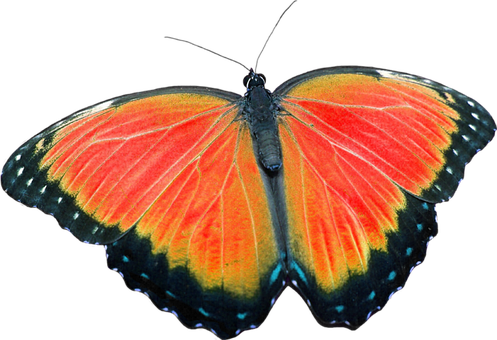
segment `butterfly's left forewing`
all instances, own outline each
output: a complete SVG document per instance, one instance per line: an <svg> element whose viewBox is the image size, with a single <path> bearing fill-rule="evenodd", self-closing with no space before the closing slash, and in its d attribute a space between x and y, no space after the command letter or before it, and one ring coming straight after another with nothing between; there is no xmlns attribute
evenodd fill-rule
<svg viewBox="0 0 497 340"><path fill-rule="evenodd" d="M451 197L463 175L464 165L494 136L495 124L489 114L475 101L445 86L410 75L366 68L330 68L311 72L291 79L276 90L282 112L280 119L280 131L288 222L287 240L290 275L293 285L307 301L318 320L329 325L342 325L357 328L385 304L391 294L403 286L412 268L424 259L427 243L437 232L434 204Z"/></svg>
<svg viewBox="0 0 497 340"><path fill-rule="evenodd" d="M144 291L160 309L174 312L186 326L209 328L222 338L230 337L262 323L283 286L283 271L270 212L246 123L240 116L239 96L218 90L193 87L174 87L125 96L101 103L70 116L34 137L13 154L3 169L2 186L14 199L53 215L61 225L84 242L106 244L109 267L121 272L130 289Z"/></svg>

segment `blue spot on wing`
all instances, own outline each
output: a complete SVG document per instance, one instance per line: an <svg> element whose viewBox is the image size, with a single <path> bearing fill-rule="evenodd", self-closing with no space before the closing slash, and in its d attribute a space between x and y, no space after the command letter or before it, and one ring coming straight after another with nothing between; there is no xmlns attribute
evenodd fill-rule
<svg viewBox="0 0 497 340"><path fill-rule="evenodd" d="M275 269L272 273L270 279L270 284L273 284L276 280L277 279L279 274L281 271L282 267L281 262Z"/></svg>
<svg viewBox="0 0 497 340"><path fill-rule="evenodd" d="M210 314L203 309L204 308L199 308L199 312L208 317L209 315Z"/></svg>
<svg viewBox="0 0 497 340"><path fill-rule="evenodd" d="M305 274L298 264L296 262L292 262L292 267L297 273L301 280L306 284L308 284L308 282Z"/></svg>
<svg viewBox="0 0 497 340"><path fill-rule="evenodd" d="M259 326L268 313L272 305L270 301L275 299L284 288L282 284L286 271L285 262L279 261L274 263L261 282L261 294L251 299L232 297L223 290L208 290L202 288L186 268L172 268L168 265L167 258L162 254L154 254L149 239L142 237L133 229L113 244L106 245L107 257L109 267L121 273L126 283L130 289L140 291L150 298L159 309L173 314L191 329L200 327L213 331L223 339L231 338L242 331ZM298 278L297 272L293 274ZM82 218L80 214L78 221Z"/></svg>

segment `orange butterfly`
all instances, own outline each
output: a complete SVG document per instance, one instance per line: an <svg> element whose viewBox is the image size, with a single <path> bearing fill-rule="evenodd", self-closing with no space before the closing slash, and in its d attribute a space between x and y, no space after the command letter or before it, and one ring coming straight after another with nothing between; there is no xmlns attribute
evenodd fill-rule
<svg viewBox="0 0 497 340"><path fill-rule="evenodd" d="M4 167L1 186L15 199L54 215L60 223L82 241L107 245L109 266L121 272L130 288L144 291L160 309L174 312L186 326L208 328L224 339L261 324L283 288L290 285L303 296L320 323L356 328L386 303L389 296L403 285L411 269L424 258L427 241L436 234L434 203L450 199L461 179L465 163L493 137L496 125L486 111L475 101L447 87L419 77L391 71L357 67L319 69L290 79L270 94L264 88L265 78L252 72L246 77L247 94L243 97L232 93L203 87L172 87L115 98L75 113L34 137L14 153Z"/></svg>

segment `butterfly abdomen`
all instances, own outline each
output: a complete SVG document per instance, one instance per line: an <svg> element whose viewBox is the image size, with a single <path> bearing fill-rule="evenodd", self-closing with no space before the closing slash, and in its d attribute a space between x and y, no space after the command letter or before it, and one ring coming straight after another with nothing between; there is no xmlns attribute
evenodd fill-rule
<svg viewBox="0 0 497 340"><path fill-rule="evenodd" d="M244 110L245 116L249 124L256 156L265 169L272 171L276 171L280 169L282 164L281 149L276 118L276 106L273 101L271 93L262 86L257 86L248 91L246 97L247 101Z"/></svg>

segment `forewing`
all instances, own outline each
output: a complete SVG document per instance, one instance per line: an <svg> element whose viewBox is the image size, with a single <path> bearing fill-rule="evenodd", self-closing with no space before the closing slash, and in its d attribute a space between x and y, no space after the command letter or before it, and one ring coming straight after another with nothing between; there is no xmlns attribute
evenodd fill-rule
<svg viewBox="0 0 497 340"><path fill-rule="evenodd" d="M131 289L144 291L160 309L174 312L186 326L208 328L223 338L231 337L262 322L283 286L281 267L264 187L254 156L249 132L245 122L239 115L239 96L217 90L193 87L174 87L116 98L78 112L47 129L26 143L13 154L3 169L2 185L6 192L18 201L53 215L63 227L85 242L107 245L109 267L120 272Z"/></svg>
<svg viewBox="0 0 497 340"><path fill-rule="evenodd" d="M319 321L328 325L342 325L352 328L358 327L385 304L391 294L403 286L412 268L424 259L427 243L437 232L434 203L450 198L462 177L465 165L494 135L495 125L488 113L475 101L445 86L410 75L365 68L333 68L315 71L290 80L275 91L281 101L280 129L288 222L287 240L290 275L293 285L303 296Z"/></svg>
<svg viewBox="0 0 497 340"><path fill-rule="evenodd" d="M354 67L338 67L313 71L294 78L281 85L274 93L284 97L283 107L297 118L311 125L331 142L371 164L401 187L420 198L435 203L447 200L453 195L463 175L465 164L494 137L495 122L485 109L474 100L452 89L438 83L412 75L383 70Z"/></svg>

